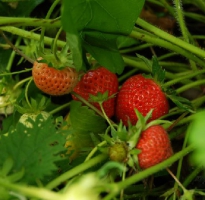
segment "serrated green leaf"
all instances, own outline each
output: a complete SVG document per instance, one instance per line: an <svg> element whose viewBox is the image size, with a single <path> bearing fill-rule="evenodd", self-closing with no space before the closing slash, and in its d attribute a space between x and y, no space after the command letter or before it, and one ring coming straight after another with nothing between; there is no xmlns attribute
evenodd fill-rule
<svg viewBox="0 0 205 200"><path fill-rule="evenodd" d="M12 158L10 157L8 157L4 162L2 168L0 172L1 175L6 176L8 175L13 166L14 162Z"/></svg>
<svg viewBox="0 0 205 200"><path fill-rule="evenodd" d="M95 133L99 133L104 132L104 131L106 128L107 127L106 122L101 116L95 114L95 112L87 107L88 106L82 106L82 103L78 101L72 101L70 107L70 118L72 126L75 130L81 132L79 133L83 133L87 134L89 132Z"/></svg>
<svg viewBox="0 0 205 200"><path fill-rule="evenodd" d="M106 91L103 93L99 92L95 95L90 94L89 98L89 102L103 102L107 100L108 100L108 91Z"/></svg>
<svg viewBox="0 0 205 200"><path fill-rule="evenodd" d="M165 92L167 97L180 108L193 113L195 112L192 104L191 101L190 101L187 99L183 97L179 96L178 95L175 90L168 88Z"/></svg>
<svg viewBox="0 0 205 200"><path fill-rule="evenodd" d="M10 129L8 136L2 136L0 140L0 164L1 166L7 157L11 157L14 161L14 166L11 172L16 172L22 170L20 169L25 168L25 176L23 177L23 181L31 184L35 183L35 179L41 179L57 170L56 162L62 159L60 153L65 150L64 145L66 136L56 130L55 126L51 117L46 120L41 120L42 116L38 115L35 121L30 119L30 123L34 124L33 125L33 129L29 129L22 124L23 123L18 123L15 129Z"/></svg>
<svg viewBox="0 0 205 200"><path fill-rule="evenodd" d="M151 73L152 70L152 62L150 60L143 56L139 54L136 54L138 58L139 58L145 63Z"/></svg>
<svg viewBox="0 0 205 200"><path fill-rule="evenodd" d="M173 104L174 103L180 108L190 112L194 113L194 109L191 102L187 99L179 96L171 95L167 95L170 100L172 100Z"/></svg>
<svg viewBox="0 0 205 200"><path fill-rule="evenodd" d="M22 179L25 173L25 169L23 167L21 170L12 174L7 177L7 180L10 182L16 182Z"/></svg>
<svg viewBox="0 0 205 200"><path fill-rule="evenodd" d="M153 55L152 60L152 74L155 81L161 85L161 83L162 85L165 79L165 70L163 70L161 66L160 66L158 61L155 55L154 57Z"/></svg>

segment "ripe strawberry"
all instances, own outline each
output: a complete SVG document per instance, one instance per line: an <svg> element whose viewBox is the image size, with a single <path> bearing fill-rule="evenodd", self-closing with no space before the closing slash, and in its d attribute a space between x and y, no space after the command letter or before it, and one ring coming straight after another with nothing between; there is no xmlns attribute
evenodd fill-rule
<svg viewBox="0 0 205 200"><path fill-rule="evenodd" d="M108 96L110 96L118 92L118 80L116 74L115 74L111 72L107 69L103 67L99 67L99 68L92 70L88 71L87 73L83 75L81 79L76 86L73 91L75 92L87 100L89 99L90 94L95 95L99 92L102 93L106 93L104 92L108 91ZM115 109L115 98L111 98L103 102L103 107L108 117L112 117L114 115ZM93 105L100 110L101 110L98 102L92 102ZM73 96L73 100L78 100L74 95Z"/></svg>
<svg viewBox="0 0 205 200"><path fill-rule="evenodd" d="M128 119L130 120L131 124L135 125L138 119L134 110L134 108L137 108L142 115L145 116L152 109L154 109L150 121L158 118L168 113L169 111L169 106L168 101L165 94L162 91L159 85L156 84L154 80L147 78L143 77L140 73L139 75L135 75L126 80L122 86L119 92L117 97L116 110L116 116L118 120L122 120L123 124L128 125Z"/></svg>
<svg viewBox="0 0 205 200"><path fill-rule="evenodd" d="M145 169L155 165L163 161L171 156L172 156L173 152L169 138L169 137L166 131L162 126L158 125L153 125L155 126L151 126L141 133L139 140L136 146L137 150L138 149L142 151L138 154L138 157L139 165L141 169Z"/></svg>
<svg viewBox="0 0 205 200"><path fill-rule="evenodd" d="M32 74L35 83L37 87L45 93L49 94L50 95L62 95L70 93L78 82L78 74L74 68L68 67L62 69L58 69L51 67L48 66L47 63L41 63L37 61L35 61L33 65ZM42 58L37 59L41 61Z"/></svg>

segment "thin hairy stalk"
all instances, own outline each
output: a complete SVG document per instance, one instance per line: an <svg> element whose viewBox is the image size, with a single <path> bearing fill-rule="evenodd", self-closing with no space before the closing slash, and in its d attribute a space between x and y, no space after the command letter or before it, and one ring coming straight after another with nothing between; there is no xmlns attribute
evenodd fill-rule
<svg viewBox="0 0 205 200"><path fill-rule="evenodd" d="M181 30L184 41L187 41L185 42L190 43L190 39L192 41L194 40L192 39L190 34L186 26L183 13L182 2L181 0L173 0L174 4L175 4L176 18L178 22L180 29ZM189 60L192 70L197 70L196 64L191 60Z"/></svg>
<svg viewBox="0 0 205 200"><path fill-rule="evenodd" d="M35 63L33 62L35 61L27 56L16 47L13 45L13 44L7 37L1 29L0 32L0 33L5 40L12 48L16 53L23 57L28 61L31 63Z"/></svg>
<svg viewBox="0 0 205 200"><path fill-rule="evenodd" d="M45 187L45 188L49 189L53 189L65 181L66 181L71 178L75 176L92 167L100 163L101 163L107 159L107 155L105 154L101 154L97 156L83 163L82 163L66 172L62 174L55 179L49 182Z"/></svg>
<svg viewBox="0 0 205 200"><path fill-rule="evenodd" d="M194 53L191 49L191 51L183 49L184 48L179 46L181 45L177 45L173 43L171 42L173 41L168 41L169 39L166 41L166 40L155 37L153 37L150 35L144 33L140 33L137 28L134 28L130 35L130 37L138 39L146 42L151 43L157 46L163 47L163 48L171 50L180 54L187 58L192 60L199 64L200 65L204 67L205 67L205 64L203 60L197 57L192 53ZM201 50L203 53L205 58L205 52L202 50L196 47L195 46L200 53L201 55ZM188 45L189 45L189 44L185 42L182 40L176 38L176 39L181 41L181 43ZM191 46L191 48L192 50L194 46L192 45L189 46ZM170 35L167 33L169 36L170 37L175 37Z"/></svg>
<svg viewBox="0 0 205 200"><path fill-rule="evenodd" d="M31 31L27 31L16 27L8 26L4 26L6 27L0 27L0 30L11 33L14 35L16 35L20 36L24 38L31 39L38 41L40 40L40 35L35 33ZM44 44L49 45L51 46L53 42L53 38L52 38L45 36L44 37ZM58 40L58 46L62 48L65 44L65 42L63 41Z"/></svg>
<svg viewBox="0 0 205 200"><path fill-rule="evenodd" d="M205 57L205 51L199 48L184 41L162 30L158 28L143 20L139 17L136 22L136 24L140 26L146 30L147 30L152 33L153 33L163 39L170 42L171 43L175 44L175 45L184 49L204 59ZM143 37L142 35L141 37ZM131 34L132 36L132 33Z"/></svg>

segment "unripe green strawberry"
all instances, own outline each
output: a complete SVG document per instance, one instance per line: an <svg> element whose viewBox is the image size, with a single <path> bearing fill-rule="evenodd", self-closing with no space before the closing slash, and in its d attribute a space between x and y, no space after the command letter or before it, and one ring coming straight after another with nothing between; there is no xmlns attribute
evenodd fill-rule
<svg viewBox="0 0 205 200"><path fill-rule="evenodd" d="M138 154L138 157L139 165L141 169L145 169L155 165L165 160L171 156L172 156L173 152L170 140L168 135L166 131L162 126L158 125L153 125L155 126L151 126L141 133L140 137L136 146L137 150L138 149L142 151Z"/></svg>
<svg viewBox="0 0 205 200"><path fill-rule="evenodd" d="M110 160L118 162L122 162L126 160L128 151L127 148L126 144L123 142L118 142L109 147L109 156Z"/></svg>
<svg viewBox="0 0 205 200"><path fill-rule="evenodd" d="M151 117L150 121L158 118L168 113L169 111L169 104L165 94L164 94L159 85L152 79L146 78L140 74L139 75L135 75L126 80L122 86L117 96L116 109L116 116L118 120L122 120L122 122L126 125L128 125L128 120L130 120L131 124L135 125L138 119L135 112L135 108L139 110L140 113L144 116L146 116L148 112L152 109L154 109Z"/></svg>

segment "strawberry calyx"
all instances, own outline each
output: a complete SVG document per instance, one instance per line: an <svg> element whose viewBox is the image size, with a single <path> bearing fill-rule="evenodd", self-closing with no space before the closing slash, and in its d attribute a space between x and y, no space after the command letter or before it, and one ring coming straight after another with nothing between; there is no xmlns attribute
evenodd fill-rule
<svg viewBox="0 0 205 200"><path fill-rule="evenodd" d="M72 59L70 55L66 56L62 55L59 53L58 54L58 58L57 60L55 56L53 55L55 54L49 53L51 54L47 54L39 55L37 59L36 60L37 62L42 63L46 63L48 66L58 70L61 70L69 66L69 67L74 68L76 67L74 65Z"/></svg>
<svg viewBox="0 0 205 200"><path fill-rule="evenodd" d="M165 86L164 82L166 75L165 77L166 72L160 65L158 61L156 56L153 56L151 61L149 60L145 57L138 54L136 55L141 59L142 59L149 69L150 73L151 71L151 76L143 75L146 77L153 80L161 89L164 93L168 99L169 99L180 108L191 113L195 113L194 107L193 106L191 102L187 99L183 97L179 96L175 90L166 86Z"/></svg>
<svg viewBox="0 0 205 200"><path fill-rule="evenodd" d="M32 98L30 98L30 101L29 105L28 102L24 100L23 102L22 100L22 106L18 105L20 104L15 104L15 107L17 111L21 114L30 113L34 114L38 114L45 110L49 103L50 103L50 99L46 99L46 97L42 96L40 100L37 102L38 101Z"/></svg>
<svg viewBox="0 0 205 200"><path fill-rule="evenodd" d="M138 160L138 156L141 152L141 150L136 148L137 144L142 132L149 128L150 127L156 125L169 124L169 126L171 122L166 120L161 120L159 119L148 122L152 115L153 109L144 117L136 108L135 112L138 118L137 124L133 125L129 122L129 126L127 127L123 124L121 120L116 129L111 127L110 136L107 134L103 136L104 140L107 141L108 146L108 150L107 152L109 155L110 160L119 162L123 162L127 164L127 165L135 170L141 170L139 164Z"/></svg>

